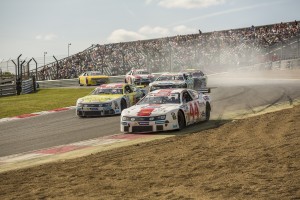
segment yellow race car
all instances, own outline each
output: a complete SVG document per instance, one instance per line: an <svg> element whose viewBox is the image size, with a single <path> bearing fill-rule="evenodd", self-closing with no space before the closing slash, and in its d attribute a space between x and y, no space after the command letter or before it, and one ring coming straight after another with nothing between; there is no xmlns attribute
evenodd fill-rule
<svg viewBox="0 0 300 200"><path fill-rule="evenodd" d="M79 84L80 86L87 85L87 86L94 85L99 85L104 84L109 82L109 76L107 76L100 73L102 72L96 71L87 71L83 73L79 76Z"/></svg>
<svg viewBox="0 0 300 200"><path fill-rule="evenodd" d="M140 89L132 85L125 83L112 83L108 84L104 84L96 88L92 91L90 95L83 97L78 99L76 103L76 115L80 117L97 116L113 115L120 114L122 110L131 106L138 102L141 98L145 96L145 93Z"/></svg>

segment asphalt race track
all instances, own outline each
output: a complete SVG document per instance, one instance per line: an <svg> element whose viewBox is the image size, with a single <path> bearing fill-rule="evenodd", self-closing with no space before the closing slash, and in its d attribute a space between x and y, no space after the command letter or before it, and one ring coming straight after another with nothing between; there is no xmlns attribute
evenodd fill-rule
<svg viewBox="0 0 300 200"><path fill-rule="evenodd" d="M75 114L75 109L61 112L12 121L0 122L0 157L42 149L51 147L95 138L120 133L119 116L86 118L78 118ZM211 118L215 123L228 119L227 113L232 113L238 111L245 111L254 113L261 112L266 108L273 106L281 102L287 102L291 104L300 99L300 70L287 70L285 71L278 71L250 72L234 74L230 73L225 73L209 76L208 81L208 86L212 88L211 95L213 102L213 108ZM196 130L203 124L198 124L187 130L192 131Z"/></svg>

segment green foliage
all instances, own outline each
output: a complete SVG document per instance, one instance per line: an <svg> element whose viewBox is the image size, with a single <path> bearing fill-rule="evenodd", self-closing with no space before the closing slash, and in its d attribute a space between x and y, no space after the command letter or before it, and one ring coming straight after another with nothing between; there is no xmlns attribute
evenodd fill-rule
<svg viewBox="0 0 300 200"><path fill-rule="evenodd" d="M1 74L2 78L14 78L14 74L13 74L10 72L2 72L2 76Z"/></svg>
<svg viewBox="0 0 300 200"><path fill-rule="evenodd" d="M56 89L40 89L35 93L16 96L0 97L0 118L10 117L42 111L45 111L64 107L75 106L77 99L84 96L89 94L94 88L62 88Z"/></svg>

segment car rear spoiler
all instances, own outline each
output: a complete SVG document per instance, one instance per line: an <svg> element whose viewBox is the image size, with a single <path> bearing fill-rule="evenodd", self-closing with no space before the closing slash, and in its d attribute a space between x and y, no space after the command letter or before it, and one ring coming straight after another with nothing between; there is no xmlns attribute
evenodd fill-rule
<svg viewBox="0 0 300 200"><path fill-rule="evenodd" d="M135 87L140 88L144 88L148 86L144 85L135 85Z"/></svg>
<svg viewBox="0 0 300 200"><path fill-rule="evenodd" d="M197 89L198 93L210 93L211 92L211 88L199 88L201 89Z"/></svg>

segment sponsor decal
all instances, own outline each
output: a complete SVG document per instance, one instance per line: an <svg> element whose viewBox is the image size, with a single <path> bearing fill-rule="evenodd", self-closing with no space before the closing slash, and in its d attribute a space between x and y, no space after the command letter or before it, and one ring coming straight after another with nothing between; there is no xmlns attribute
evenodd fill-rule
<svg viewBox="0 0 300 200"><path fill-rule="evenodd" d="M152 112L155 108L141 108L141 109L137 114L137 116L150 116Z"/></svg>
<svg viewBox="0 0 300 200"><path fill-rule="evenodd" d="M122 122L123 127L124 126L128 126L128 123L126 122Z"/></svg>
<svg viewBox="0 0 300 200"><path fill-rule="evenodd" d="M209 101L209 97L207 96L203 96L203 98L205 101Z"/></svg>
<svg viewBox="0 0 300 200"><path fill-rule="evenodd" d="M149 125L149 122L138 122L139 125Z"/></svg>
<svg viewBox="0 0 300 200"><path fill-rule="evenodd" d="M155 121L155 124L165 124L165 121Z"/></svg>
<svg viewBox="0 0 300 200"><path fill-rule="evenodd" d="M119 105L118 105L117 101L113 101L114 106L117 111L119 109Z"/></svg>
<svg viewBox="0 0 300 200"><path fill-rule="evenodd" d="M176 125L171 126L174 128L178 128L178 125L174 124Z"/></svg>

